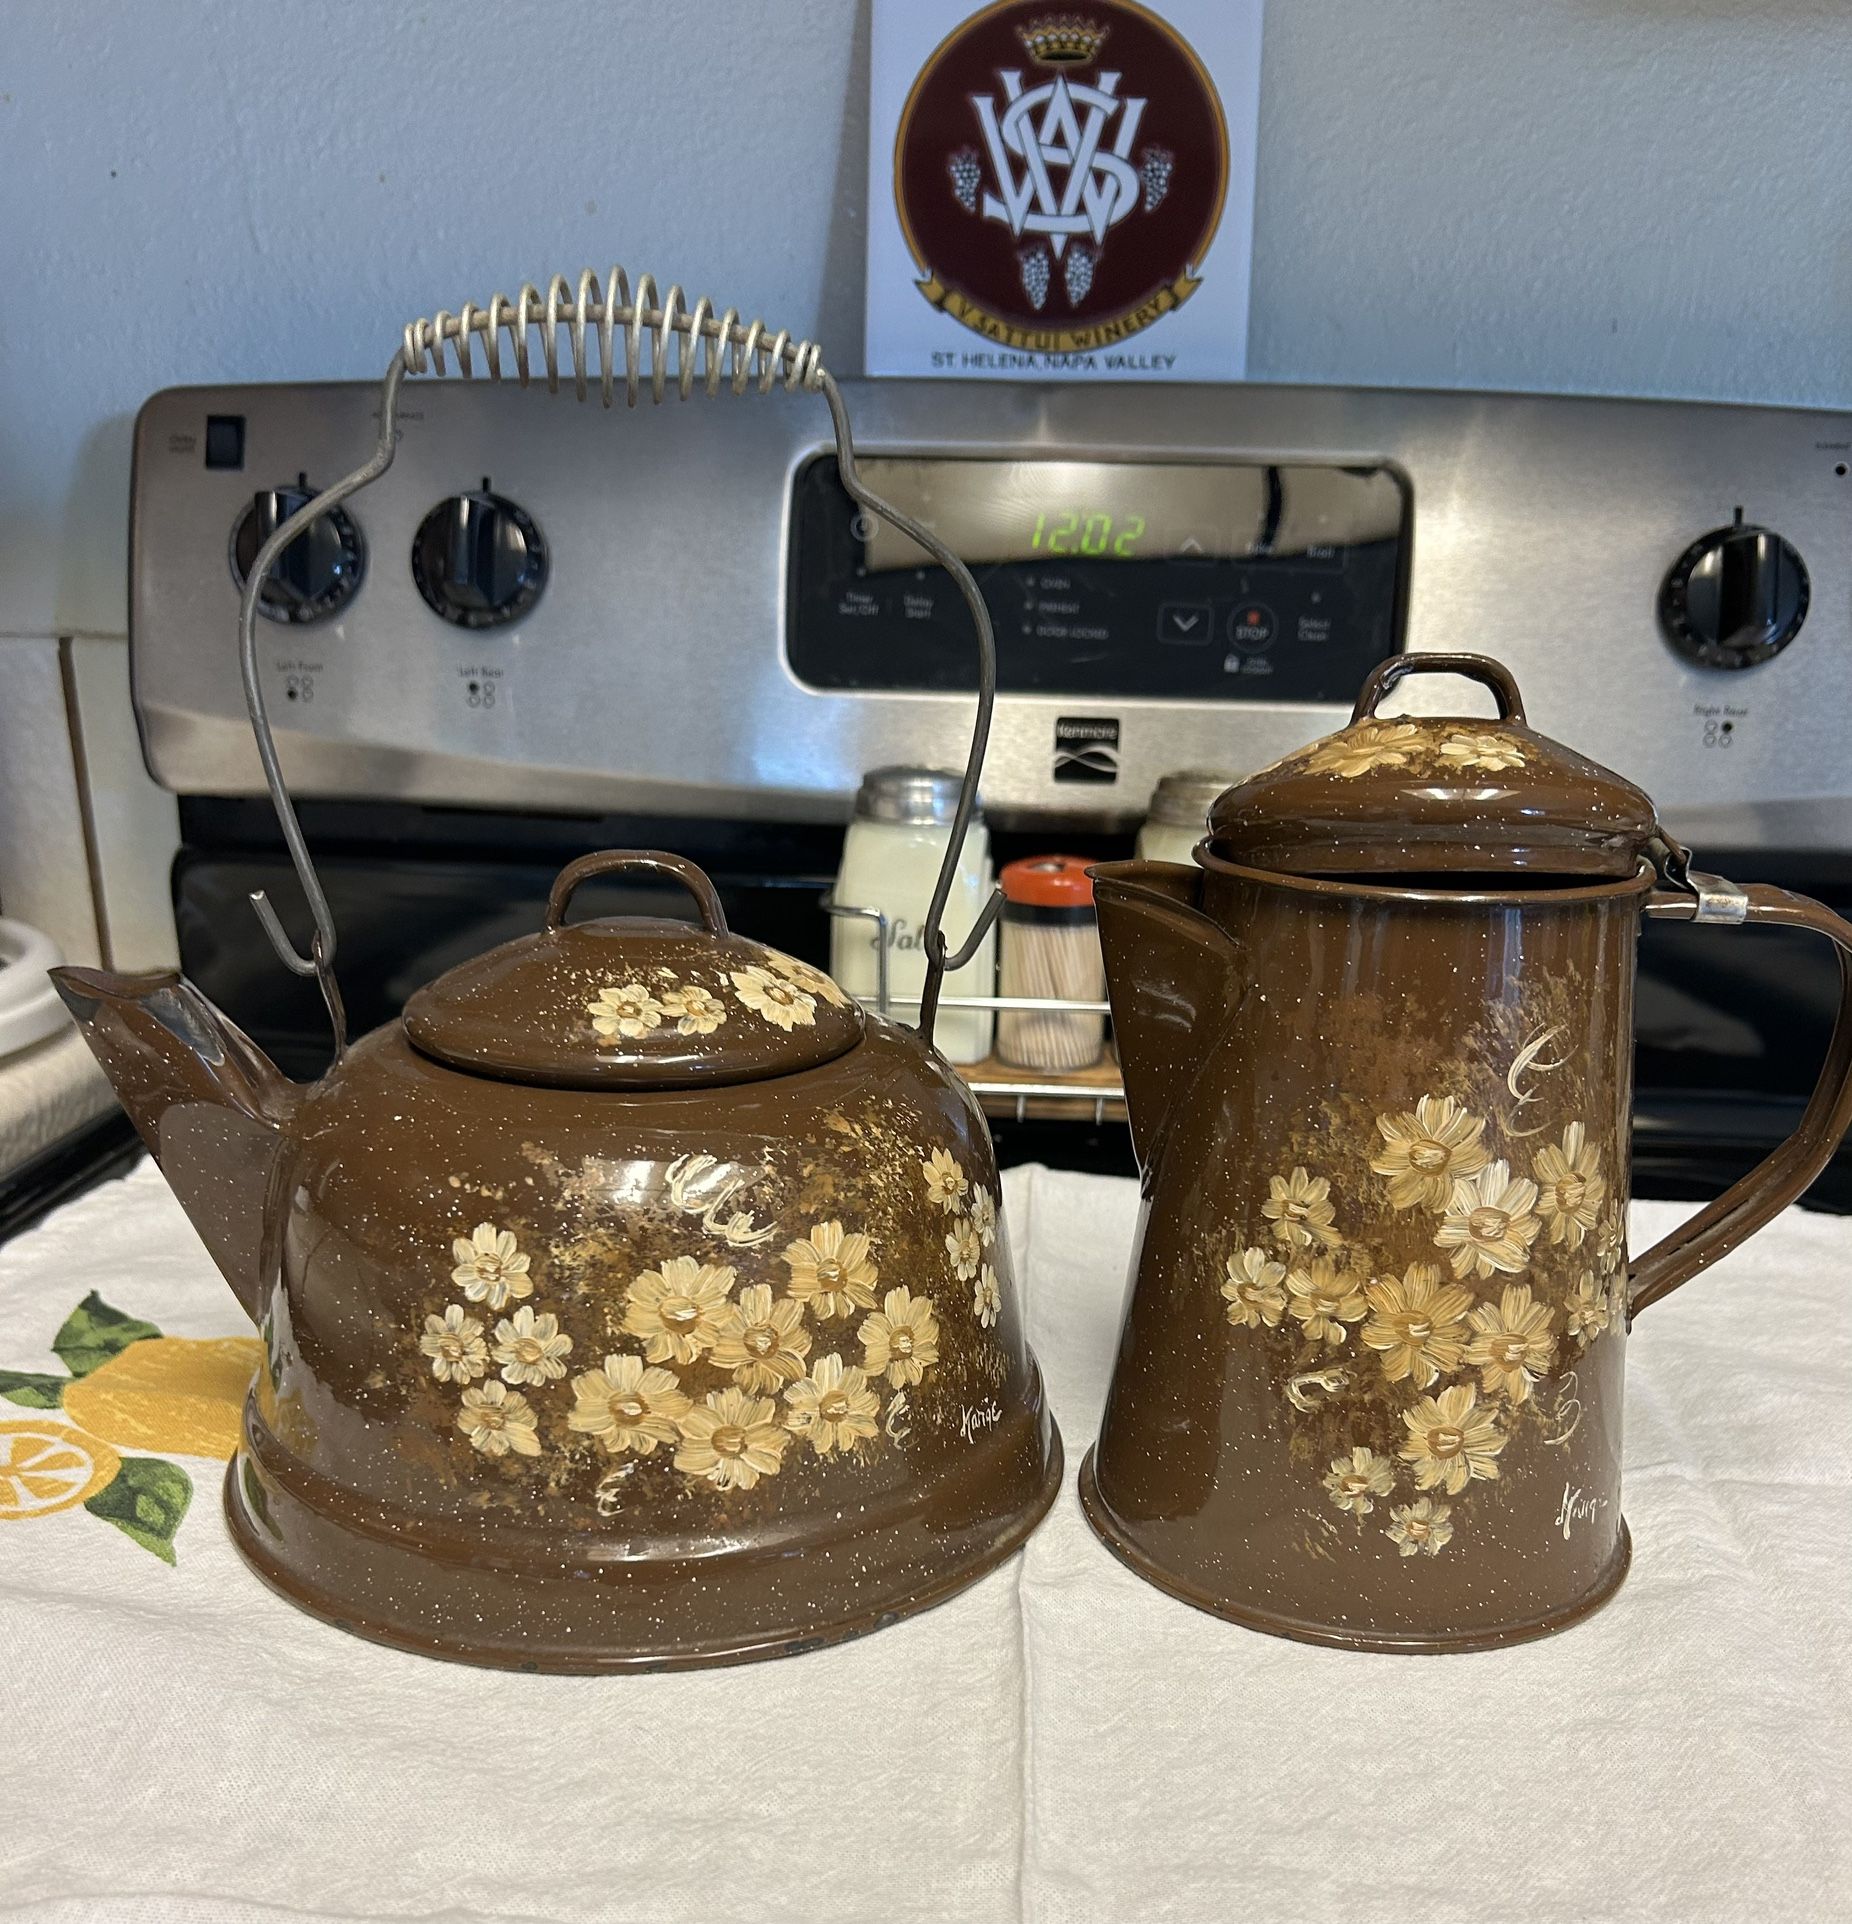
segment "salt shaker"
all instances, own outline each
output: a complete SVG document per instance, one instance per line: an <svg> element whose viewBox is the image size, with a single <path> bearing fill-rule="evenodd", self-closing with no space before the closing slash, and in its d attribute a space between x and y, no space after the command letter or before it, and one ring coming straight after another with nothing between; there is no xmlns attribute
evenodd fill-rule
<svg viewBox="0 0 1852 1924"><path fill-rule="evenodd" d="M836 905L878 911L886 917L887 987L898 1017L915 1016L927 966L920 932L954 823L961 778L954 772L897 765L869 771L859 787L834 892ZM971 821L943 921L948 950L955 951L968 936L994 885L987 826L978 812ZM833 917L831 973L844 989L872 1007L878 1000L878 930L870 919ZM993 1011L942 1007L936 1027L936 1047L953 1063L979 1062L991 1053ZM944 996L989 996L995 994L996 935L988 932L970 963L945 977Z"/></svg>

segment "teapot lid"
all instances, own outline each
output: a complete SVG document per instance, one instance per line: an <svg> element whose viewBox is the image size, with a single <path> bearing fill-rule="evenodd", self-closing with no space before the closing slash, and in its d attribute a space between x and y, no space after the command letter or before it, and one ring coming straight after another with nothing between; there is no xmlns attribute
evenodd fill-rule
<svg viewBox="0 0 1852 1924"><path fill-rule="evenodd" d="M410 998L403 1017L407 1038L418 1051L458 1069L508 1080L569 1088L655 1090L742 1083L815 1066L843 1054L863 1037L861 1009L822 970L730 932L714 887L704 871L680 857L656 851L609 851L584 856L564 869L552 884L544 929L486 952L449 970ZM638 869L667 874L689 888L701 912L700 926L663 917L612 917L568 925L563 918L572 893L594 875Z"/></svg>
<svg viewBox="0 0 1852 1924"><path fill-rule="evenodd" d="M1526 874L1593 878L1633 876L1660 834L1653 805L1646 793L1613 772L1529 728L1514 677L1496 660L1466 653L1395 656L1374 669L1361 691L1349 725L1286 757L1225 792L1210 809L1208 851L1244 866L1304 874L1443 876ZM1497 720L1417 715L1377 718L1377 704L1402 678L1417 672L1450 672L1481 682L1499 700Z"/></svg>

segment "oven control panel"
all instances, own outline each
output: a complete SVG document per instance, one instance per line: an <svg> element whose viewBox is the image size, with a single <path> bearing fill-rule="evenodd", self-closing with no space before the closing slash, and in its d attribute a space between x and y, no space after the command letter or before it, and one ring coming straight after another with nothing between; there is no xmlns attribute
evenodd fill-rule
<svg viewBox="0 0 1852 1924"><path fill-rule="evenodd" d="M1001 674L982 792L994 821L1135 822L1163 774L1192 766L1250 772L1343 723L1368 668L1393 651L1479 650L1510 666L1536 727L1640 783L1674 832L1703 850L1852 846L1852 775L1843 722L1852 654L1852 417L1823 412L1611 399L1241 385L1076 385L879 380L844 384L860 460L875 488L968 559L994 616ZM606 409L571 388L422 378L404 383L392 466L289 550L265 587L256 666L295 793L479 809L842 821L864 771L889 763L961 767L972 733L975 656L966 612L926 556L843 494L825 407L815 395L747 392ZM238 593L261 542L314 488L357 467L378 445L378 386L362 382L177 388L152 396L135 424L128 616L137 713L150 770L180 795L262 795L236 660ZM1472 688L1429 676L1396 696L1431 712L1484 712Z"/></svg>
<svg viewBox="0 0 1852 1924"><path fill-rule="evenodd" d="M1011 459L872 458L859 463L869 488L939 534L973 569L996 631L1000 694L1331 702L1349 700L1371 667L1398 647L1411 497L1393 469L1280 462L1170 463ZM819 690L955 692L971 682L970 617L952 581L911 542L857 505L842 487L831 455L809 461L794 479L787 650L794 673Z"/></svg>

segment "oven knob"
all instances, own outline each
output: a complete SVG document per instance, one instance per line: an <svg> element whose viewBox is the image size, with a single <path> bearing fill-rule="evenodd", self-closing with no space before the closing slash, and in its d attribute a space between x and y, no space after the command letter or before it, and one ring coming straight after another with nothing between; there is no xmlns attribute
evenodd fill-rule
<svg viewBox="0 0 1852 1924"><path fill-rule="evenodd" d="M365 571L364 544L357 525L344 510L337 508L320 516L282 551L259 592L259 612L276 621L300 624L318 621L338 609L358 591ZM261 546L282 523L308 503L319 491L302 477L294 484L259 491L233 528L229 557L234 578L242 590Z"/></svg>
<svg viewBox="0 0 1852 1924"><path fill-rule="evenodd" d="M1661 625L1674 650L1700 667L1742 670L1770 659L1790 643L1805 622L1811 587L1804 563L1794 546L1768 528L1744 524L1740 508L1732 525L1708 532L1685 551L1666 577L1658 598Z"/></svg>
<svg viewBox="0 0 1852 1924"><path fill-rule="evenodd" d="M487 628L515 621L534 605L546 581L547 559L544 541L533 519L513 501L489 491L485 489L449 497L430 511L417 531L412 550L413 577L427 604L444 620L469 629Z"/></svg>

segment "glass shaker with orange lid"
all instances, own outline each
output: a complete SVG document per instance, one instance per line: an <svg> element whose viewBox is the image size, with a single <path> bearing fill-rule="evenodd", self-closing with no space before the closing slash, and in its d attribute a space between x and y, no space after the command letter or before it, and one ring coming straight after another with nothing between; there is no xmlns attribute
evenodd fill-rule
<svg viewBox="0 0 1852 1924"><path fill-rule="evenodd" d="M1091 1004L1104 1000L1105 975L1088 861L1081 857L1053 855L1023 859L1006 865L998 879L1004 896L999 965L1001 996ZM1093 1066L1103 1053L1105 1021L1104 1015L1086 1008L1003 1009L996 1029L999 1059L1014 1066L1069 1072Z"/></svg>

